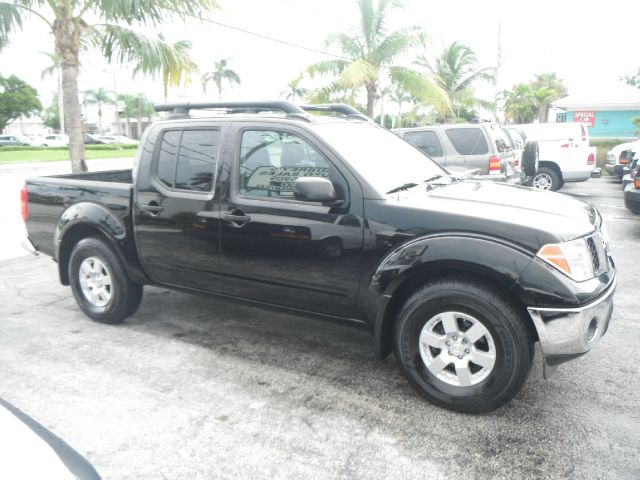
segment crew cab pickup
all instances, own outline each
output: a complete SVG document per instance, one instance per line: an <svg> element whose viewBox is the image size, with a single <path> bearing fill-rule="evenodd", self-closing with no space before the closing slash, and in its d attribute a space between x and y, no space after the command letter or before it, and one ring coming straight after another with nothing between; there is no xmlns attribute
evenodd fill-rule
<svg viewBox="0 0 640 480"><path fill-rule="evenodd" d="M535 342L540 342L546 378L561 363L588 352L606 332L612 312L616 275L602 218L596 207L560 194L489 182L459 180L405 141L344 105L302 107L279 102L181 104L156 107L161 111L173 111L172 116L149 126L140 142L133 170L29 178L22 192L22 211L33 247L57 260L61 284L70 285L78 305L92 320L118 324L138 310L145 285L153 284L225 297L361 326L371 332L377 355L383 358L392 352L412 387L433 403L459 412L486 412L505 404L520 390L531 368Z"/></svg>

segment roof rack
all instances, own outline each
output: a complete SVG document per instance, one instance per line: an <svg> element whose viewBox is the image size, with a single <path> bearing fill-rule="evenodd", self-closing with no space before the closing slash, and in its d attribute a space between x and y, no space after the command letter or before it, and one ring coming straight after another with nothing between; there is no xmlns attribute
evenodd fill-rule
<svg viewBox="0 0 640 480"><path fill-rule="evenodd" d="M273 101L237 102L191 102L160 104L155 106L156 112L170 112L170 118L181 118L188 117L190 110L222 110L226 113L252 113L280 111L293 118L297 118L306 121L312 121L307 112L331 112L343 114L347 118L351 118L369 121L371 120L354 108L346 104L321 104L315 105L297 106L287 101L281 100L275 100Z"/></svg>
<svg viewBox="0 0 640 480"><path fill-rule="evenodd" d="M274 101L238 102L194 102L176 103L156 105L154 109L158 112L171 112L171 116L188 116L190 110L197 109L201 110L206 109L224 110L228 113L254 113L270 111L281 111L289 115L306 116L305 111L289 102L280 100Z"/></svg>
<svg viewBox="0 0 640 480"><path fill-rule="evenodd" d="M370 121L370 119L354 108L349 105L340 103L341 104L329 104L307 105L300 106L300 108L306 112L331 112L340 113L347 117L354 118L358 118L364 120Z"/></svg>

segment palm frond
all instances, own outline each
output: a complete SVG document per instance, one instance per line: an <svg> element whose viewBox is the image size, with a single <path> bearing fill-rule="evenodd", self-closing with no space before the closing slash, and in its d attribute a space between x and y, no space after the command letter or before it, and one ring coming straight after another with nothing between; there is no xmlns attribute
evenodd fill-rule
<svg viewBox="0 0 640 480"><path fill-rule="evenodd" d="M343 60L328 60L319 62L308 67L306 71L310 76L312 78L317 75L331 74L334 75L341 75L344 70L346 69L350 62Z"/></svg>
<svg viewBox="0 0 640 480"><path fill-rule="evenodd" d="M344 33L334 33L336 32L328 34L325 44L327 46L335 45L339 47L342 52L351 58L356 58L362 54L363 46L358 42L357 38L351 37Z"/></svg>
<svg viewBox="0 0 640 480"><path fill-rule="evenodd" d="M404 67L390 67L390 76L393 82L402 85L402 89L408 93L417 100L423 103L434 106L439 112L448 113L452 111L450 100L445 90L437 84L431 80L426 78L414 70Z"/></svg>
<svg viewBox="0 0 640 480"><path fill-rule="evenodd" d="M358 59L347 66L341 74L339 82L348 87L358 87L378 80L379 69L362 59Z"/></svg>
<svg viewBox="0 0 640 480"><path fill-rule="evenodd" d="M0 2L0 40L5 46L8 42L9 36L16 31L22 29L23 23L23 17L27 12L14 3Z"/></svg>
<svg viewBox="0 0 640 480"><path fill-rule="evenodd" d="M415 26L402 29L397 31L384 38L374 53L376 63L381 64L392 62L400 55L406 52L408 48L416 45L419 41L418 33L420 32L420 28Z"/></svg>
<svg viewBox="0 0 640 480"><path fill-rule="evenodd" d="M129 28L110 24L93 26L92 31L92 40L95 46L100 49L104 57L110 62L114 61L121 64L129 64L134 65L134 75L141 73L155 78L156 75L168 72L167 79L170 86L179 86L187 74L196 70L197 66L190 57L189 52L191 42L181 41L171 44L159 37L152 39Z"/></svg>
<svg viewBox="0 0 640 480"><path fill-rule="evenodd" d="M94 0L90 9L97 13L107 22L133 24L156 25L165 21L170 14L182 19L186 19L195 17L202 18L212 11L220 8L218 0L98 0Z"/></svg>

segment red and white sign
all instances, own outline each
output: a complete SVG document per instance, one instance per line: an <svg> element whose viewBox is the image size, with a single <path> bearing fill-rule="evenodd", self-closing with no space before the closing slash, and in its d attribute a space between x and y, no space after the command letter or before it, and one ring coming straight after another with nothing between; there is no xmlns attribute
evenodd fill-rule
<svg viewBox="0 0 640 480"><path fill-rule="evenodd" d="M596 111L575 111L574 114L574 121L583 123L586 127L595 127Z"/></svg>

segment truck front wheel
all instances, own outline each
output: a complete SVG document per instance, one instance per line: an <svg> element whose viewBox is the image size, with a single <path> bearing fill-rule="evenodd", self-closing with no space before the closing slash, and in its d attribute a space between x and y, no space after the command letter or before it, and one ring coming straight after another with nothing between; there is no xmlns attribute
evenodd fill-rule
<svg viewBox="0 0 640 480"><path fill-rule="evenodd" d="M526 380L532 364L534 343L530 327L520 311L501 295L477 282L454 278L450 278L428 284L409 297L402 308L395 323L394 342L396 356L403 372L411 385L432 403L448 409L469 413L481 413L491 411L507 403L519 390Z"/></svg>
<svg viewBox="0 0 640 480"><path fill-rule="evenodd" d="M142 299L143 287L130 279L120 259L110 245L98 238L90 237L82 240L76 244L71 254L69 265L69 275L72 291L77 304L85 314L94 320L103 323L114 324L119 323L134 313L138 308Z"/></svg>

